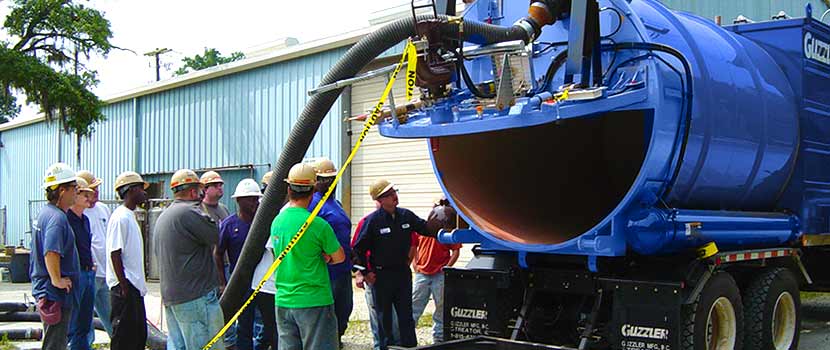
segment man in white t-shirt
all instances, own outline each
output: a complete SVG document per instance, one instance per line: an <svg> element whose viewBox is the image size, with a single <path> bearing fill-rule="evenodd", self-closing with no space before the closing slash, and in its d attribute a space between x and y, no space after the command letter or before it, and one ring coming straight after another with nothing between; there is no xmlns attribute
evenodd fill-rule
<svg viewBox="0 0 830 350"><path fill-rule="evenodd" d="M275 278L276 272L269 277L252 302L252 305L245 310L239 318L239 330L238 337L251 337L254 335L248 330L253 330L255 315L255 311L258 310L262 318L263 329L261 342L254 344L254 350L261 350L269 348L269 344L272 349L277 349L276 336L276 325L275 302L276 287ZM255 269L252 280L250 293L252 293L266 273L269 268L274 261L274 256L272 240L268 239L265 245L265 250L261 259Z"/></svg>
<svg viewBox="0 0 830 350"><path fill-rule="evenodd" d="M92 256L95 267L95 283L94 306L95 311L109 336L112 337L112 328L110 320L111 310L109 288L106 282L107 260L106 243L107 223L111 214L109 209L105 204L99 203L99 186L102 182L101 178L96 178L89 170L82 170L75 174L88 182L89 188L94 191L90 205L83 213L88 217L90 223ZM90 336L90 340L94 340L94 330Z"/></svg>
<svg viewBox="0 0 830 350"><path fill-rule="evenodd" d="M134 212L137 206L146 201L146 189L149 185L135 172L128 171L120 174L115 181L115 190L124 203L113 212L108 224L106 248L109 255L107 262L107 283L110 288L113 331L110 348L114 350L132 349L137 350L144 350L147 337L146 314L143 301L147 291L144 271L143 240Z"/></svg>

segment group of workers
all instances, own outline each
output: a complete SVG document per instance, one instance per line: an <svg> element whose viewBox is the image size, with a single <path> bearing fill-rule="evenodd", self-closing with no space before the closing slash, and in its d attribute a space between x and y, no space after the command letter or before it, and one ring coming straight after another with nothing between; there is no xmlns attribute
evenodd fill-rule
<svg viewBox="0 0 830 350"><path fill-rule="evenodd" d="M312 163L298 163L290 169L287 179L287 201L271 224L266 249L253 274L250 294L288 244L295 245L235 324L213 348L218 349L338 349L353 308L352 277L356 286L365 290L376 350L393 345L416 346L415 325L431 295L436 304L433 338L442 341L443 266L451 266L458 258L460 246L441 244L434 238L438 231L455 227L455 213L445 200L436 202L426 221L398 204L397 188L387 180L376 180L368 190L378 209L363 218L352 237L350 218L337 200L329 196L299 241L291 241L331 186L338 171L328 158ZM144 240L134 210L147 201L147 184L138 173L127 171L117 176L113 187L122 204L113 211L98 201L98 188L103 182L88 171L75 172L63 162L48 167L42 185L48 202L39 213L31 244L32 293L37 302L44 329L42 349L91 349L94 340L93 315L97 313L111 339L111 349L144 349L147 334L144 298L147 292L144 269ZM168 331L168 350L199 350L221 331L224 321L219 299L238 261L260 201L273 173L269 171L258 184L253 178L241 180L232 196L238 207L233 215L220 201L224 194L224 179L212 170L199 177L193 170L181 169L174 173L169 184L175 198L157 219L152 235L159 264L161 294ZM414 286L410 266L416 270Z"/></svg>

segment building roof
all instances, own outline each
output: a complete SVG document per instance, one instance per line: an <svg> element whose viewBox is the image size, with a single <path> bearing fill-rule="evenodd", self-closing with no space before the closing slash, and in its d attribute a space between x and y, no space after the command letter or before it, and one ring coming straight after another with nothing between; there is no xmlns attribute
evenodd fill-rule
<svg viewBox="0 0 830 350"><path fill-rule="evenodd" d="M115 103L146 95L157 93L204 81L285 61L354 44L358 42L361 38L377 29L380 25L375 25L357 30L300 44L288 46L263 55L247 58L237 61L208 68L183 75L145 85L129 90L104 97L102 101L108 104ZM0 132L9 130L40 122L45 120L45 116L41 113L34 117L16 118L7 123L0 124Z"/></svg>

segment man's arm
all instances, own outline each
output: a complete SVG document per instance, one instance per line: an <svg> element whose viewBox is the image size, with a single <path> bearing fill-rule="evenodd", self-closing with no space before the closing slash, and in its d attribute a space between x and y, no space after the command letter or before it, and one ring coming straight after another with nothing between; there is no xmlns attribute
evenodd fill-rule
<svg viewBox="0 0 830 350"><path fill-rule="evenodd" d="M43 232L43 250L45 251L44 260L51 282L56 288L63 289L69 292L72 287L70 278L62 277L61 272L60 263L64 241L63 229L66 227L54 222L48 225Z"/></svg>
<svg viewBox="0 0 830 350"><path fill-rule="evenodd" d="M220 285L219 286L220 290L220 294L223 292L227 284L226 277L224 273L224 257L225 251L221 245L216 245L213 250L213 259L218 271L218 277Z"/></svg>
<svg viewBox="0 0 830 350"><path fill-rule="evenodd" d="M113 267L114 272L119 282L120 289L120 293L122 298L126 298L128 290L128 282L124 272L122 256L121 249L110 252L110 258L112 259Z"/></svg>
<svg viewBox="0 0 830 350"><path fill-rule="evenodd" d="M358 266L358 269L367 267L368 263L366 255L367 251L371 249L372 242L371 235L371 221L369 218L365 218L362 224L358 224L358 232L354 241L353 248L353 254L352 259L354 264Z"/></svg>
<svg viewBox="0 0 830 350"><path fill-rule="evenodd" d="M46 266L52 285L60 289L65 289L67 293L71 291L72 285L71 280L67 277L61 277L60 268L60 261L61 257L59 253L52 251L47 251L44 257Z"/></svg>
<svg viewBox="0 0 830 350"><path fill-rule="evenodd" d="M460 255L460 248L456 246L457 247L451 247L450 252L450 257L449 261L447 265L448 267L452 267L457 261Z"/></svg>
<svg viewBox="0 0 830 350"><path fill-rule="evenodd" d="M442 228L446 229L455 225L450 222L450 218L444 210L446 208L452 208L440 206L433 208L434 209L429 215L428 220L424 220L409 210L406 210L407 216L413 230L420 235L431 237L436 237L438 233Z"/></svg>
<svg viewBox="0 0 830 350"><path fill-rule="evenodd" d="M332 254L329 255L330 258L328 262L329 265L333 265L341 263L346 260L345 259L345 254L344 250L341 246L337 251Z"/></svg>
<svg viewBox="0 0 830 350"><path fill-rule="evenodd" d="M219 232L217 223L206 214L195 207L191 210L190 215L186 215L181 223L197 240L205 245L212 246L216 245L219 241Z"/></svg>
<svg viewBox="0 0 830 350"><path fill-rule="evenodd" d="M227 248L226 243L229 237L230 231L229 225L227 225L227 220L223 220L219 227L219 239L218 243L213 250L213 256L214 262L217 268L218 274L220 294L223 293L227 283L227 278L224 272L224 258Z"/></svg>

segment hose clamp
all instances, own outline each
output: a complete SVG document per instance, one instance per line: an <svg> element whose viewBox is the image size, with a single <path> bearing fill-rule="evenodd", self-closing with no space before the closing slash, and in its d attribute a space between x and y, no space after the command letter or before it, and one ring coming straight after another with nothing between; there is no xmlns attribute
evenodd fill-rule
<svg viewBox="0 0 830 350"><path fill-rule="evenodd" d="M515 24L512 25L521 27L526 33L528 38L527 42L530 42L534 40L536 31L532 23L526 18L522 18L514 23Z"/></svg>

